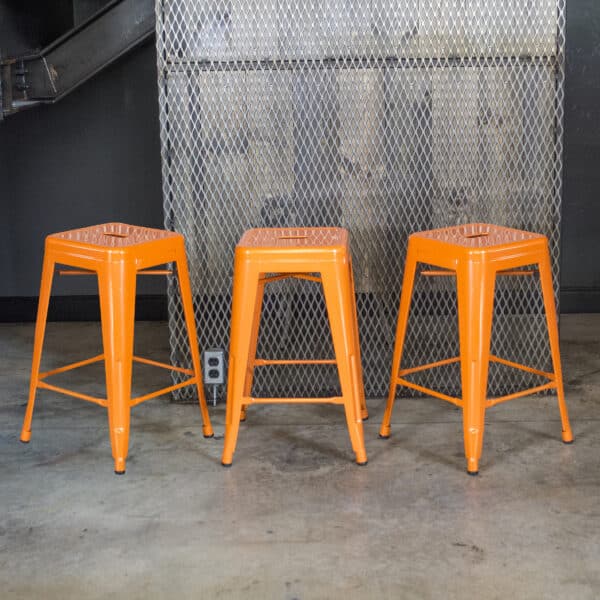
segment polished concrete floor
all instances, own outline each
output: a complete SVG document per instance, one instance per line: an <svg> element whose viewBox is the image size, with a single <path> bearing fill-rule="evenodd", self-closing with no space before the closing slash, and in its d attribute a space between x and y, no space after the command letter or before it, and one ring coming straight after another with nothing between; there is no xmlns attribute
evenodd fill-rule
<svg viewBox="0 0 600 600"><path fill-rule="evenodd" d="M0 325L0 598L109 598L379 599L476 598L481 599L600 598L600 315L575 315L562 318L561 338L569 407L576 441L573 445L562 445L555 398L523 398L489 410L479 477L466 476L459 410L434 399L402 399L396 407L390 441L376 438L384 404L381 400L369 401L371 416L365 427L369 465L361 468L353 463L341 408L332 406L255 406L241 430L233 468L220 466L224 405L210 409L217 437L203 439L197 406L171 404L163 397L134 408L127 475L113 475L105 411L99 407L40 390L30 445L17 441L26 400L33 329L31 325ZM49 368L92 354L100 343L97 323L49 324L44 364ZM136 343L141 353L161 359L168 356L165 323L138 323ZM95 365L65 377L80 390L102 392L102 371ZM143 369L136 373L134 390L140 391L168 381L168 372Z"/></svg>

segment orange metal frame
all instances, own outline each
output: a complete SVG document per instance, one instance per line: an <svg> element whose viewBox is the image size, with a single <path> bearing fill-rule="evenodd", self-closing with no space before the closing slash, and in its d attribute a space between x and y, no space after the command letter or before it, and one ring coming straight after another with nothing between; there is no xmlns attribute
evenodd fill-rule
<svg viewBox="0 0 600 600"><path fill-rule="evenodd" d="M37 380L37 387L50 390L84 400L97 404L104 407L108 407L108 399L96 397L58 386L49 384L44 380L49 377L91 364L105 360L104 353L91 358L76 362L45 372L39 374ZM178 383L135 398L130 398L129 405L132 407L148 400L198 382L193 370L174 366L169 364L140 357L133 355L132 361L182 373L193 376L189 379Z"/></svg>
<svg viewBox="0 0 600 600"><path fill-rule="evenodd" d="M343 397L334 397L316 398L312 397L294 398L275 397L259 398L254 398L246 396L243 397L244 407L250 404L259 403L325 403L344 404ZM256 367L275 365L292 365L296 364L317 365L334 365L338 362L334 359L300 359L290 360L272 359L254 358L249 361L248 367L251 371ZM260 277L259 282L263 284L292 278L322 283L322 277L299 273L289 273ZM241 418L245 421L245 413ZM282 238L285 239L294 239L292 238Z"/></svg>
<svg viewBox="0 0 600 600"><path fill-rule="evenodd" d="M486 407L491 407L506 401L550 389L556 389L556 379L553 373L549 373L524 365L503 359L490 354L489 361L502 364L541 376L545 377L550 380L549 383L499 397L488 399L484 402ZM464 404L461 398L450 396L407 380L403 376L422 371L438 367L460 362L460 356L430 363L407 369L400 369L395 383L433 396L449 402L462 408Z"/></svg>
<svg viewBox="0 0 600 600"><path fill-rule="evenodd" d="M335 228L309 228L296 230L272 228L247 231L236 248L234 274L229 377L224 452L221 460L224 466L231 466L236 445L240 421L246 420L246 407L252 404L307 403L331 403L344 405L351 443L356 456L356 462L361 465L367 462L362 425L362 419L368 417L364 395L352 272L347 231ZM265 284L293 277L323 284L336 359L282 360L256 357L263 295ZM342 392L341 396L322 398L258 398L251 395L254 369L261 366L290 364L337 365Z"/></svg>
<svg viewBox="0 0 600 600"><path fill-rule="evenodd" d="M24 442L30 441L36 390L42 388L94 403L107 408L115 473L124 474L128 449L131 407L150 399L188 385L196 385L203 424L204 437L214 437L203 389L193 305L183 236L177 233L116 223L100 225L51 235L46 238L33 352L29 397L20 438ZM94 357L40 373L41 357L54 270L59 263L73 268L59 271L65 275L98 275L104 353ZM149 268L170 263L176 265L192 360L193 369L186 369L133 355L136 282L137 275L170 274L171 270ZM106 398L99 398L48 383L46 378L104 360L106 375ZM133 361L190 375L190 379L131 399L131 378Z"/></svg>
<svg viewBox="0 0 600 600"><path fill-rule="evenodd" d="M397 386L401 385L449 402L463 409L463 430L467 471L477 475L483 442L485 410L500 403L546 390L556 389L562 426L562 439L566 444L573 441L564 394L554 294L547 239L542 235L485 224L477 223L412 234L409 238L400 304L388 400L379 436L385 439L390 436L390 424ZM538 266L546 317L553 368L550 373L498 357L490 353L495 281L497 275L524 276L534 274L533 270L523 268L531 265ZM405 369L400 369L417 263L439 266L442 270L426 270L421 273L426 276L457 276L457 286L460 356ZM496 398L486 398L487 379L489 362L495 362L547 378L547 383ZM461 364L462 398L457 398L406 380L407 375L454 363Z"/></svg>

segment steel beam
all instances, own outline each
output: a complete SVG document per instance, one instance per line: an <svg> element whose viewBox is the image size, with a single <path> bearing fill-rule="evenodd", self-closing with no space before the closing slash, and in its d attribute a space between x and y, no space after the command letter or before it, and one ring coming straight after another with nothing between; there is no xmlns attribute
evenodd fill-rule
<svg viewBox="0 0 600 600"><path fill-rule="evenodd" d="M4 116L38 104L56 102L124 54L153 35L155 30L154 0L115 0L81 24L36 54L24 57L7 59L0 62L0 89L2 93L1 108Z"/></svg>

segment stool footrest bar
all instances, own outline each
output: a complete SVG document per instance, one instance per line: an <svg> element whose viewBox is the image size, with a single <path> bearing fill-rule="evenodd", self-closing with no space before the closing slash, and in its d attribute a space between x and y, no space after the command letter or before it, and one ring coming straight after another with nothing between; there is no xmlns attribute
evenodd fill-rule
<svg viewBox="0 0 600 600"><path fill-rule="evenodd" d="M545 390L552 389L556 389L556 384L553 380L552 382L523 390L514 393L499 397L490 399L486 401L486 407L491 407L496 405L510 400L528 395L534 394Z"/></svg>
<svg viewBox="0 0 600 600"><path fill-rule="evenodd" d="M311 359L289 360L265 359L254 359L254 366L284 365L304 364L308 365L331 364L336 364L336 359Z"/></svg>
<svg viewBox="0 0 600 600"><path fill-rule="evenodd" d="M344 401L342 397L328 397L320 398L316 397L306 398L283 398L279 397L275 398L266 398L244 397L242 399L242 404L246 405L253 404L271 404L284 403L289 404L312 403L344 404Z"/></svg>
<svg viewBox="0 0 600 600"><path fill-rule="evenodd" d="M38 379L41 380L54 375L85 366L104 360L105 356L106 355L102 354L84 360L71 363L59 368L44 372L39 374ZM178 372L188 375L194 375L193 370L175 366L145 358L134 356L132 361L157 367Z"/></svg>
<svg viewBox="0 0 600 600"><path fill-rule="evenodd" d="M518 363L501 358L494 355L490 355L490 361L505 365L511 367L516 368L523 371L532 373L546 378L552 381L556 380L555 379L555 375L552 373L546 372Z"/></svg>
<svg viewBox="0 0 600 600"><path fill-rule="evenodd" d="M406 369L401 369L398 374L399 376L406 375L426 370L432 368L443 366L450 364L456 363L460 361L460 357L454 357L452 358L446 359L423 365Z"/></svg>
<svg viewBox="0 0 600 600"><path fill-rule="evenodd" d="M53 385L47 383L43 381L38 381L37 387L47 389L52 391L70 396L90 402L97 404L104 407L107 407L107 400L103 398L94 397L86 394L81 393L58 386Z"/></svg>
<svg viewBox="0 0 600 600"><path fill-rule="evenodd" d="M556 385L555 380L551 382L503 396L486 400L486 407L491 407L504 402L521 397L534 394L545 390L556 389ZM449 396L437 391L414 383L398 377L396 381L396 385L401 385L441 399L462 407L463 403L462 399Z"/></svg>
<svg viewBox="0 0 600 600"><path fill-rule="evenodd" d="M171 386L163 388L136 398L132 398L130 402L130 406L135 406L145 401L181 388L192 384L196 384L197 380L196 377L192 377L192 378Z"/></svg>
<svg viewBox="0 0 600 600"><path fill-rule="evenodd" d="M134 356L132 361L153 366L159 367L164 369L179 372L188 375L194 375L193 369L190 369L179 367L145 358Z"/></svg>
<svg viewBox="0 0 600 600"><path fill-rule="evenodd" d="M38 379L40 380L50 376L65 372L94 363L100 361L104 359L104 355L100 354L91 358L76 362L68 364L62 367L38 374Z"/></svg>
<svg viewBox="0 0 600 600"><path fill-rule="evenodd" d="M535 368L498 357L490 354L489 361L501 364L527 372L529 372L546 378L554 382L555 377L553 373L543 371ZM406 369L401 369L398 374L400 376L411 374L429 369L460 362L460 357L455 357L446 359Z"/></svg>
<svg viewBox="0 0 600 600"><path fill-rule="evenodd" d="M58 386L47 383L43 381L39 381L36 387L46 389L97 404L104 407L108 407L108 400L105 398L100 398L81 393ZM135 406L145 401L153 398L192 384L196 384L196 377L165 388L162 388L153 392L134 398L130 399L130 406Z"/></svg>
<svg viewBox="0 0 600 600"><path fill-rule="evenodd" d="M450 396L429 388L422 386L406 380L400 377L398 377L396 381L397 385L401 385L421 392L438 398L449 402L456 405L456 406L463 407L463 403L462 399Z"/></svg>

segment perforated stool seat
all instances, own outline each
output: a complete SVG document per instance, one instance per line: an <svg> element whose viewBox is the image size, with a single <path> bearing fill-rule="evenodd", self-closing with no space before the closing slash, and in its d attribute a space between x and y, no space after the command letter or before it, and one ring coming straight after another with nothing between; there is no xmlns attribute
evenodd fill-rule
<svg viewBox="0 0 600 600"><path fill-rule="evenodd" d="M183 236L178 233L117 223L109 223L50 235L46 238L35 334L29 397L20 440L29 443L36 390L41 387L101 405L108 409L109 429L115 472L124 473L128 447L130 423L130 408L144 401L188 385L196 385L203 422L204 437L212 437L213 433L203 391L193 305ZM75 267L64 274L97 274L100 300L103 354L40 374L40 364L53 276L56 264ZM137 274L165 274L171 271L146 269L171 262L176 266L192 359L192 369L178 367L133 355L136 283ZM105 362L107 398L100 398L77 392L48 383L47 377L103 360ZM186 381L131 399L131 383L132 365L133 361L180 372L190 377Z"/></svg>
<svg viewBox="0 0 600 600"><path fill-rule="evenodd" d="M390 434L390 423L397 385L402 385L453 403L463 409L463 429L467 471L477 475L483 440L485 409L499 403L529 394L552 389L556 390L562 425L562 439L566 444L573 441L564 395L556 314L548 242L544 235L487 224L476 223L416 233L409 236L401 296L388 400L379 436L387 439ZM514 270L528 266L538 266L554 372L549 373L491 355L490 350L495 282L496 275L524 275L524 270ZM439 267L445 271L426 273L430 275L456 274L460 352L460 356L409 368L400 368L416 270L418 262ZM536 374L547 379L547 383L501 397L487 398L488 365L491 361ZM462 397L458 398L421 386L405 378L409 374L460 361L462 386Z"/></svg>
<svg viewBox="0 0 600 600"><path fill-rule="evenodd" d="M357 464L366 464L362 419L367 417L363 385L350 250L347 231L340 228L309 228L293 229L274 228L249 230L243 235L235 250L231 333L225 437L222 463L226 466L231 465L237 441L240 420L245 418L245 406L259 403L299 403L303 402L340 404L344 406L351 441ZM256 352L264 288L267 283L291 277L322 282L336 359L279 360L270 358L256 358ZM251 396L254 367L284 364L337 364L342 396L323 398L259 398Z"/></svg>

